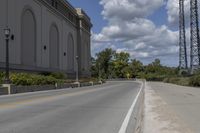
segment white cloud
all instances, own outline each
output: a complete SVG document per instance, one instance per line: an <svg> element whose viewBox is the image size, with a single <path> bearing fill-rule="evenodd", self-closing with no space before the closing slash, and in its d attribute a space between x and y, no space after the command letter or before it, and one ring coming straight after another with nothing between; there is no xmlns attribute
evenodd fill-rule
<svg viewBox="0 0 200 133"><path fill-rule="evenodd" d="M100 4L103 5L104 9L102 13L102 14L104 17L104 18L109 20L111 19L115 19L130 20L136 17L144 17L150 14L158 8L163 4L163 0L101 0Z"/></svg>
<svg viewBox="0 0 200 133"><path fill-rule="evenodd" d="M167 8L171 8L168 2L173 0L168 0L167 5L164 0L101 0L100 4L103 5L103 9L102 14L104 18L108 20L108 25L102 28L101 32L97 34L93 33L92 38L92 46L93 54L103 49L108 47L113 48L118 52L122 51L129 52L132 57L135 58L140 59L144 62L148 62L155 58L167 59L165 58L173 59L174 57L178 57L178 31L172 31L165 25L159 27L155 25L153 21L147 19L147 16L150 15L159 8L166 4ZM173 65L178 63L178 60L171 63L167 61L168 65ZM169 13L167 14L172 14L170 21L174 21L172 17L174 13Z"/></svg>

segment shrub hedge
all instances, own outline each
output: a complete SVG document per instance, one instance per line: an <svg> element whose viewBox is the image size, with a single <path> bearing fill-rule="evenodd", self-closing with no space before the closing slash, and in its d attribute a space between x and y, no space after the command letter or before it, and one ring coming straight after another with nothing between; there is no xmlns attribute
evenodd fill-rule
<svg viewBox="0 0 200 133"><path fill-rule="evenodd" d="M136 78L140 78L145 79L148 81L162 81L168 76L164 75L155 74L151 73L147 74L141 73L141 74L136 77Z"/></svg>
<svg viewBox="0 0 200 133"><path fill-rule="evenodd" d="M58 79L54 78L56 77L50 76L46 76L38 74L22 73L11 73L10 75L10 79L12 83L12 84L25 86L34 85L52 85L56 83L64 83L64 80ZM1 72L0 73L0 84L4 83L3 82L4 76L5 78L5 73Z"/></svg>
<svg viewBox="0 0 200 133"><path fill-rule="evenodd" d="M0 84L4 83L3 82L4 74L3 72L0 72Z"/></svg>
<svg viewBox="0 0 200 133"><path fill-rule="evenodd" d="M188 77L170 77L166 78L162 81L166 83L171 83L184 86L188 86L189 84L189 82L190 78Z"/></svg>
<svg viewBox="0 0 200 133"><path fill-rule="evenodd" d="M56 83L61 84L68 83L72 83L76 81L71 79L66 79L66 76L64 74L60 73L42 73L38 74L24 73L17 73L15 72L10 74L10 77L12 84L17 85L25 86L36 85L54 85ZM99 81L95 78L85 78L78 80L83 83L92 81L96 82ZM0 84L4 83L3 82L4 76L5 78L5 74L4 72L0 72Z"/></svg>
<svg viewBox="0 0 200 133"><path fill-rule="evenodd" d="M59 80L55 78L50 76L46 76L34 74L20 73L14 73L12 74L11 74L10 78L13 84L18 85L52 85L59 82L64 82L61 80Z"/></svg>
<svg viewBox="0 0 200 133"><path fill-rule="evenodd" d="M166 83L171 83L184 86L191 86L200 87L200 73L198 73L195 75L188 77L190 76L186 76L170 75L165 75L154 73L147 73L149 74L143 73L138 73L140 74L136 77L138 78L142 78L147 80L148 81L162 81Z"/></svg>
<svg viewBox="0 0 200 133"><path fill-rule="evenodd" d="M198 74L199 75L192 76L189 80L189 85L191 86L200 87L200 75Z"/></svg>

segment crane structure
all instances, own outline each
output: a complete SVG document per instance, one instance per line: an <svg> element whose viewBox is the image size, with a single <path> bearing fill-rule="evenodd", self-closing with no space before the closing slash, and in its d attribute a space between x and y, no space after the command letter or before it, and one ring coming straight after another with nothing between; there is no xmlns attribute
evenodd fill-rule
<svg viewBox="0 0 200 133"><path fill-rule="evenodd" d="M199 33L199 29L198 12L198 4L197 0L190 0L190 22L191 34L191 38L190 42L191 40L190 56L190 63L191 63L190 65L191 73L193 73L193 71L199 68L200 64L200 46Z"/></svg>
<svg viewBox="0 0 200 133"><path fill-rule="evenodd" d="M184 8L184 0L179 0L179 68L182 69L188 69L187 53L186 40L185 23Z"/></svg>

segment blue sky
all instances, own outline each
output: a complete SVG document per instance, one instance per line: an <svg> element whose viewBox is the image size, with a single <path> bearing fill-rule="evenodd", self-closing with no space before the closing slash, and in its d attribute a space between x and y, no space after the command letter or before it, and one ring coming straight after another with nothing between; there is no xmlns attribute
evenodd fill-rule
<svg viewBox="0 0 200 133"><path fill-rule="evenodd" d="M154 22L157 26L161 26L167 23L167 12L165 6L163 6L161 7L154 12L153 14L148 17L148 18Z"/></svg>
<svg viewBox="0 0 200 133"><path fill-rule="evenodd" d="M104 27L106 25L107 21L103 20L101 13L103 9L101 5L99 4L99 0L67 0L75 7L79 7L83 9L84 9L84 10L91 18L91 20L93 24L94 25L92 30L96 33L100 32L103 26Z"/></svg>
<svg viewBox="0 0 200 133"><path fill-rule="evenodd" d="M141 60L144 64L148 64L156 58L160 58L162 63L169 66L178 66L178 8L178 4L177 0L114 0L67 0L75 7L79 7L83 9L91 18L93 24L91 41L92 53L93 57L98 52L106 48L112 48L119 52L123 51L130 53L131 57ZM186 0L186 4L190 0ZM185 10L189 9L187 6Z"/></svg>

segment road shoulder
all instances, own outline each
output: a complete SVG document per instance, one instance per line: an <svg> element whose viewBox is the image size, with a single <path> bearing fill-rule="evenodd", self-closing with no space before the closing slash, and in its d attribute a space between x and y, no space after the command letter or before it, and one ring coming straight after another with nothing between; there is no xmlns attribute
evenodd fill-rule
<svg viewBox="0 0 200 133"><path fill-rule="evenodd" d="M144 121L144 127L143 132L146 133L193 133L186 125L178 116L169 106L161 97L157 94L156 93L147 82L145 90L145 102Z"/></svg>

